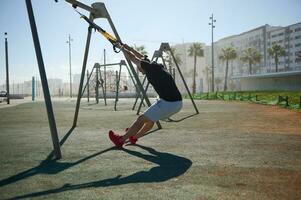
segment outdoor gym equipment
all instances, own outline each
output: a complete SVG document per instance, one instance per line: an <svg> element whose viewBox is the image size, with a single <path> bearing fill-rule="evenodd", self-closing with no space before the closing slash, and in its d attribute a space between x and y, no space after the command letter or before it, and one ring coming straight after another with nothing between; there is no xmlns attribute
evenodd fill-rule
<svg viewBox="0 0 301 200"><path fill-rule="evenodd" d="M52 139L54 150L54 154L56 159L60 159L61 157L60 143L58 137L56 124L54 115L52 105L49 89L48 85L47 76L45 70L42 54L39 39L36 25L32 7L31 0L25 0L29 19L30 23L33 40L37 59L39 70L44 96L45 103L46 105L47 113Z"/></svg>
<svg viewBox="0 0 301 200"><path fill-rule="evenodd" d="M89 24L86 42L83 62L79 87L74 117L73 124L71 128L61 141L59 141L55 119L53 111L52 103L45 68L40 44L34 15L32 7L31 0L25 0L27 11L31 29L35 50L41 81L44 97L47 113L50 130L54 149L53 152L56 159L61 159L61 152L60 147L66 140L76 126L79 112L80 102L81 101L83 85L90 44L92 31L93 28L89 22ZM103 18L107 19L113 32L115 36L116 40L110 37L111 43L115 41L115 48L118 47L117 43L122 44L120 37L106 8L104 3L93 3L90 7L78 1L74 0L64 0L71 4L75 8L79 7L89 12L90 14L88 18L92 23L94 19ZM148 106L151 106L150 102L135 70L130 60L126 58L129 67L136 81L136 83L146 102ZM162 129L160 122L156 122L159 129ZM107 36L107 40L109 34L103 34ZM52 158L52 153L48 156Z"/></svg>
<svg viewBox="0 0 301 200"><path fill-rule="evenodd" d="M117 108L117 103L119 98L119 94L120 82L121 72L122 66L125 66L130 76L132 83L133 81L134 86L136 86L136 84L128 67L125 61L126 60L122 60L118 63L105 64L101 65L99 63L95 63L93 68L90 74L87 79L87 82L83 90L82 95L82 97L84 93L89 84L89 82L93 73L93 72L95 68L96 74L96 93L95 97L97 105L98 104L99 96L98 91L99 85L100 85L102 89L103 95L105 102L105 106L106 104L106 94L104 86L101 72L100 68L104 67L113 66L119 66L119 71L116 71L116 80L115 87L116 85L115 96L115 100L114 109L116 112ZM90 94L86 95L89 96L89 95Z"/></svg>
<svg viewBox="0 0 301 200"><path fill-rule="evenodd" d="M70 3L71 3L74 8L80 7L81 8L90 12L90 14L89 19L92 23L94 19L99 18L106 18L108 21L114 33L116 40L117 41L121 44L123 43L122 42L117 31L109 14L106 8L104 3L93 3L91 7L84 4L78 1L74 0L65 0ZM83 63L80 82L79 87L78 97L77 100L75 113L74 118L73 127L76 127L78 116L81 97L82 90L83 88L83 84L86 68L87 60L88 56L92 29L94 28L89 22L89 25L87 37ZM151 105L149 100L136 72L131 61L126 58L129 67L135 79L140 92L142 93L148 106L150 106ZM156 123L159 129L162 129L161 124L158 122Z"/></svg>
<svg viewBox="0 0 301 200"><path fill-rule="evenodd" d="M163 57L163 52L168 52L172 57L173 61L175 64L179 74L182 80L186 90L194 107L195 111L195 114L185 117L181 119L176 120L169 118L168 121L173 122L178 122L195 115L200 113L199 112L193 99L191 94L184 77L177 62L169 44L170 43L161 43L159 50L156 50L153 55L152 60L154 60L157 62L159 58L161 58L164 68L167 69L166 63L164 58ZM137 115L140 113L141 107L144 99L142 97L141 100L139 107L137 111ZM175 78L175 72L170 69L169 70L170 74L173 74L174 80ZM147 91L149 86L149 82L147 82L145 89L145 91ZM146 80L146 77L145 75L143 82L143 84Z"/></svg>
<svg viewBox="0 0 301 200"><path fill-rule="evenodd" d="M117 53L119 53L120 52L123 45L124 44L120 41L119 41L114 37L107 32L99 26L92 21L87 17L78 11L77 12L76 7L75 5L75 10L81 17L82 18L87 22L90 26L91 27L95 30L96 30L106 38L113 46L113 50ZM119 50L116 49L120 48L119 49Z"/></svg>

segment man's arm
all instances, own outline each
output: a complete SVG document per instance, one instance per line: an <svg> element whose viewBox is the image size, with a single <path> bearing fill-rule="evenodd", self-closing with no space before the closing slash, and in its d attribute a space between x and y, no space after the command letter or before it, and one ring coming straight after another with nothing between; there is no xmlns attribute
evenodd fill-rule
<svg viewBox="0 0 301 200"><path fill-rule="evenodd" d="M124 44L124 48L129 51L133 53L137 58L142 59L144 58L144 55L140 53L133 48L129 46L126 44Z"/></svg>
<svg viewBox="0 0 301 200"><path fill-rule="evenodd" d="M141 58L136 57L136 55L131 51L130 51L125 47L126 48L122 48L122 50L126 58L128 58L130 60L138 67L139 71L141 71Z"/></svg>

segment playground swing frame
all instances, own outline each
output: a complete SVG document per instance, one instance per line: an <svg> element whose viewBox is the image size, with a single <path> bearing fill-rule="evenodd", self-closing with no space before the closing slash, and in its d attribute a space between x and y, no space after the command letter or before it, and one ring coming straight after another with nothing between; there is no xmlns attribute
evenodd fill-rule
<svg viewBox="0 0 301 200"><path fill-rule="evenodd" d="M126 60L122 60L118 63L103 64L101 66L99 63L95 63L93 67L91 72L87 78L87 81L82 92L82 97L90 81L92 75L94 71L95 68L96 70L96 93L95 97L97 105L99 102L99 95L98 93L99 85L101 86L105 103L105 107L107 105L106 102L106 93L103 84L99 84L99 78L102 79L102 77L100 69L102 67L115 66L119 66L119 71L115 71L117 72L115 76L116 76L116 86L115 97L114 110L117 111L117 104L119 97L120 80L122 68L122 66L125 66L135 87L136 87L136 84L128 67L125 61ZM89 99L89 94L87 94L87 98Z"/></svg>
<svg viewBox="0 0 301 200"><path fill-rule="evenodd" d="M193 105L195 110L195 113L187 116L180 119L175 119L169 118L166 120L164 121L171 122L179 122L198 114L200 114L199 113L198 109L193 99L190 91L188 87L184 77L178 64L173 53L169 44L170 43L161 43L159 50L156 50L153 55L152 60L153 61L154 59L156 63L160 57L161 59L164 67L167 71L167 68L165 60L163 57L163 52L169 52L172 57L172 59L175 64L179 74L182 80L186 90ZM139 115L142 105L144 99L142 98L139 105L137 112L137 115ZM143 84L144 86L144 82L147 81L146 87L145 88L146 93L147 91L149 86L149 82L146 79L146 75L143 80ZM170 73L172 74L171 70Z"/></svg>
<svg viewBox="0 0 301 200"><path fill-rule="evenodd" d="M54 155L55 159L60 159L62 156L60 148L77 125L80 104L82 93L84 79L88 57L91 38L92 30L93 28L89 22L89 24L85 48L84 56L80 81L73 122L73 124L71 128L61 141L59 141L58 133L50 95L46 72L41 49L38 33L32 6L31 0L25 0L33 41L39 70L46 108L51 135L53 146L53 151L47 157L50 158ZM78 1L74 0L64 0L71 4L74 8L79 7L89 12L90 14L88 18L92 23L94 19L100 18L104 18L108 20L110 26L114 33L116 40L114 44L109 40L114 46L112 47L119 47L122 43L118 33L108 12L106 8L104 3L93 3L90 7ZM140 92L142 93L148 106L151 106L150 102L135 70L130 60L127 57L126 60L135 79ZM160 122L157 122L158 129L162 128ZM103 34L107 39L107 37Z"/></svg>

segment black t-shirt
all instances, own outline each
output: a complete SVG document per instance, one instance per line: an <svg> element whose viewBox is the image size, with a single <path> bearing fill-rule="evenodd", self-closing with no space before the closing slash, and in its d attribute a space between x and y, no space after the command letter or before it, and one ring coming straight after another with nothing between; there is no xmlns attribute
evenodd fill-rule
<svg viewBox="0 0 301 200"><path fill-rule="evenodd" d="M177 101L181 101L182 97L175 83L173 78L170 73L169 73L164 69L163 65L153 62L150 63L146 61L141 61L141 67L145 72L145 74L148 80L152 85L155 90L158 94L161 99L172 102Z"/></svg>

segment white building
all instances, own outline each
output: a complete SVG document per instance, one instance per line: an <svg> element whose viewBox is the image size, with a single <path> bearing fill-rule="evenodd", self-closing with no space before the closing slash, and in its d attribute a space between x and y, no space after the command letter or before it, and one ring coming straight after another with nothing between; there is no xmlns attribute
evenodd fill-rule
<svg viewBox="0 0 301 200"><path fill-rule="evenodd" d="M181 44L178 44L171 47L176 49L176 54L178 54L181 59L182 63L180 64L179 65L182 73L184 77L190 92L192 92L193 77L194 61L194 57L189 56L188 54L188 50L192 44L193 43L185 43ZM199 93L204 91L204 81L205 75L204 77L205 62L205 58L203 57L197 57L196 74L196 92ZM176 69L175 71L176 77L176 83L178 87L182 94L187 94L185 87L181 78ZM202 43L203 47L205 47L205 43Z"/></svg>
<svg viewBox="0 0 301 200"><path fill-rule="evenodd" d="M296 54L301 51L301 23L297 23L286 27L280 27L267 33L267 47L270 48L273 44L277 44L280 45L285 48L286 53L286 57L280 57L279 64L278 68L279 72L290 71L300 71L301 69L301 63L296 60ZM268 57L267 68L267 72L275 72L275 64L274 59L269 56Z"/></svg>
<svg viewBox="0 0 301 200"><path fill-rule="evenodd" d="M219 40L214 43L214 54L215 90L221 90L224 83L225 75L225 63L219 59L222 48L234 47L237 53L237 58L234 60L229 62L229 66L228 77L229 75L228 88L231 90L241 90L240 81L236 77L249 75L248 63L244 63L239 59L245 49L250 48L254 48L258 50L262 56L261 61L252 67L252 75L259 75L267 73L275 72L275 63L273 58L268 54L268 50L275 42L285 48L286 52L286 56L280 57L278 69L279 72L295 71L301 71L301 63L296 60L296 54L301 51L301 23L298 23L285 27L265 25L240 34L227 37ZM205 49L205 58L206 66L212 66L211 55L211 46L207 46ZM205 88L208 88L207 84L204 81Z"/></svg>

